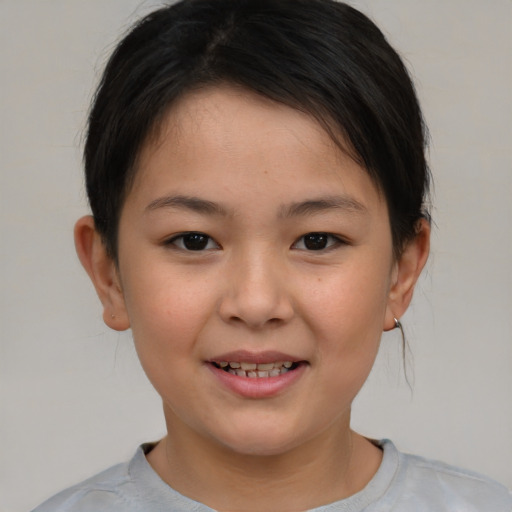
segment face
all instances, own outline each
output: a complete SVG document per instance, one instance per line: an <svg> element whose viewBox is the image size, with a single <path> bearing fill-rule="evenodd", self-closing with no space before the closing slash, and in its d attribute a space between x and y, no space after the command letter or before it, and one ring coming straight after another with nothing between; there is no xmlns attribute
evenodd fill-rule
<svg viewBox="0 0 512 512"><path fill-rule="evenodd" d="M184 439L197 437L242 454L278 454L348 427L351 403L370 372L377 350L387 311L394 266L390 228L385 201L361 167L334 145L325 131L311 117L239 89L224 87L190 94L171 110L158 138L143 149L135 182L122 210L119 231L119 280L136 347L146 373L163 400L168 428L181 432Z"/></svg>

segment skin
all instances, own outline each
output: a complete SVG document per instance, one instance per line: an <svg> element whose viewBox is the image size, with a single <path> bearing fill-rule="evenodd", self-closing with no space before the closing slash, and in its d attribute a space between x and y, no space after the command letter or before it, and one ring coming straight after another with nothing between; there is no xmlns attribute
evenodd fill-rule
<svg viewBox="0 0 512 512"><path fill-rule="evenodd" d="M386 201L362 168L332 143L327 133L309 116L235 87L223 86L190 93L170 110L158 136L144 145L135 182L125 201L120 218L118 266L108 258L91 216L80 219L75 228L76 249L103 303L105 323L120 331L131 327L138 355L150 380L162 398L169 435L152 450L147 458L160 477L181 493L220 511L304 510L344 498L361 490L377 471L383 454L373 444L350 430L350 406L373 366L382 331L392 329L406 309L429 250L429 223L419 222L417 237L408 244L398 261L394 259ZM303 362L299 377L278 392L263 398L248 398L225 386L212 369L211 360L238 349L252 354L276 350ZM209 235L204 251L188 251L180 234L192 231ZM325 249L309 250L303 237L309 233L328 233Z"/></svg>

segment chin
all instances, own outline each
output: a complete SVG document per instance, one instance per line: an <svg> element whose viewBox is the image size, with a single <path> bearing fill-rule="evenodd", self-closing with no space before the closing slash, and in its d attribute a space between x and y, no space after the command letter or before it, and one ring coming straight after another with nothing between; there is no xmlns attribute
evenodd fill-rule
<svg viewBox="0 0 512 512"><path fill-rule="evenodd" d="M279 426L271 427L266 426L260 429L255 429L246 428L235 431L230 435L219 440L224 447L231 451L240 455L247 456L266 457L283 455L304 443L307 439L301 439L296 430L290 432Z"/></svg>
<svg viewBox="0 0 512 512"><path fill-rule="evenodd" d="M255 440L245 443L238 442L235 444L229 444L225 445L229 450L241 456L256 457L273 457L282 455L290 451L294 445L288 442L283 442L279 443L260 440Z"/></svg>

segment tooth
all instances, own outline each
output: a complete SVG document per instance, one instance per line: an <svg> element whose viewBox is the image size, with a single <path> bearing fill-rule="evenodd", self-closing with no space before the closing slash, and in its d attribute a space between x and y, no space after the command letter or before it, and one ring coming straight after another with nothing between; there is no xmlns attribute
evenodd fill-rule
<svg viewBox="0 0 512 512"><path fill-rule="evenodd" d="M235 370L236 375L242 377L247 377L247 375L245 371L241 369L236 369L238 370Z"/></svg>
<svg viewBox="0 0 512 512"><path fill-rule="evenodd" d="M236 370L231 369L227 371L229 372L229 373L234 375L238 374L236 372Z"/></svg>
<svg viewBox="0 0 512 512"><path fill-rule="evenodd" d="M281 374L283 374L289 371L286 367L283 367L280 371Z"/></svg>
<svg viewBox="0 0 512 512"><path fill-rule="evenodd" d="M230 364L227 362L223 362L225 361L221 362L218 363L221 368L224 368L228 366Z"/></svg>
<svg viewBox="0 0 512 512"><path fill-rule="evenodd" d="M241 367L239 366L241 366L239 362L230 362L229 365L230 367L236 369Z"/></svg>
<svg viewBox="0 0 512 512"><path fill-rule="evenodd" d="M255 363L249 363L244 362L240 363L242 369L247 371L248 370L254 370L257 368L257 364Z"/></svg>
<svg viewBox="0 0 512 512"><path fill-rule="evenodd" d="M258 377L257 372L253 371L249 371L248 373L247 371L247 376L250 378L256 378Z"/></svg>
<svg viewBox="0 0 512 512"><path fill-rule="evenodd" d="M257 364L257 370L266 371L272 370L274 367L274 363L260 363L262 364Z"/></svg>
<svg viewBox="0 0 512 512"><path fill-rule="evenodd" d="M283 365L285 368L289 368L291 367L293 363L289 361L285 362L284 361Z"/></svg>
<svg viewBox="0 0 512 512"><path fill-rule="evenodd" d="M275 368L271 370L270 369L269 376L271 377L275 377L279 375L280 375L281 371L279 368Z"/></svg>
<svg viewBox="0 0 512 512"><path fill-rule="evenodd" d="M269 372L267 371L258 371L256 372L259 378L264 378L269 377Z"/></svg>

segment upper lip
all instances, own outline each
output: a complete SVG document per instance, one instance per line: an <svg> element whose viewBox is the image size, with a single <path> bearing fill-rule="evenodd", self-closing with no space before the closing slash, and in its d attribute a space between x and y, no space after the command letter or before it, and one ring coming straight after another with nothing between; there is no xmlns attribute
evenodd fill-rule
<svg viewBox="0 0 512 512"><path fill-rule="evenodd" d="M209 359L208 362L244 362L260 364L278 362L297 362L304 361L303 359L295 356L277 351L270 351L254 352L243 350L238 350L219 355Z"/></svg>

